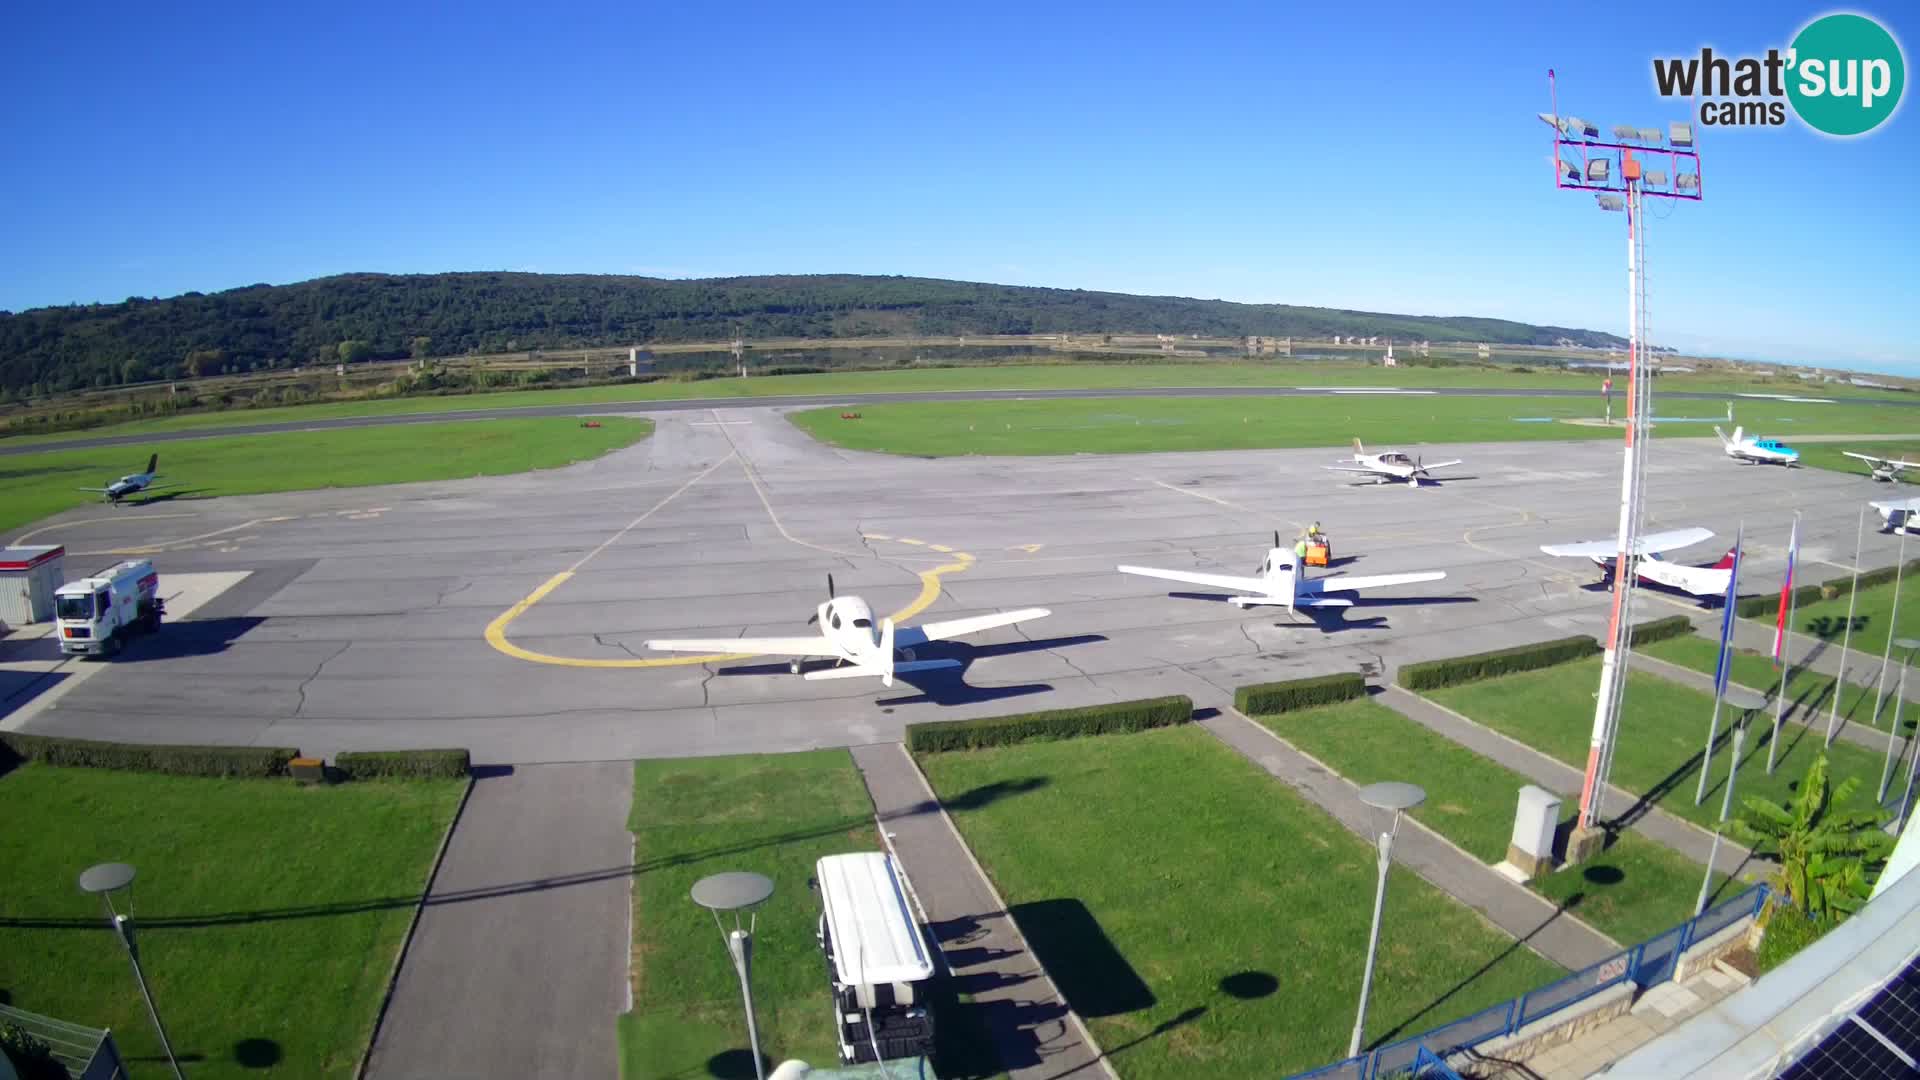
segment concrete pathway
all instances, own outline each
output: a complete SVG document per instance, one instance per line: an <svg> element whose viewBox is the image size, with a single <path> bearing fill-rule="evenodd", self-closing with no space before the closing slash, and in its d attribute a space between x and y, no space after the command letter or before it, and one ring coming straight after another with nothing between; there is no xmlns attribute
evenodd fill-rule
<svg viewBox="0 0 1920 1080"><path fill-rule="evenodd" d="M1405 819L1393 845L1393 859L1476 911L1539 954L1569 969L1580 969L1620 952L1622 945L1511 880L1416 821ZM1357 786L1232 709L1221 709L1198 722L1216 737L1304 795L1355 834L1370 839L1378 833L1373 811L1359 800Z"/></svg>
<svg viewBox="0 0 1920 1080"><path fill-rule="evenodd" d="M625 827L632 795L632 765L626 761L588 764L523 766L477 778L434 880L389 1004L376 1032L366 1075L377 1078L510 1076L605 1079L618 1075L615 1017L625 1008L632 864L632 839Z"/></svg>
<svg viewBox="0 0 1920 1080"><path fill-rule="evenodd" d="M1537 785L1571 799L1578 799L1584 780L1584 772L1398 686L1389 686L1375 698L1379 703L1524 776ZM1713 848L1712 833L1657 807L1642 803L1637 795L1611 784L1605 806L1608 819L1617 820L1641 835L1665 845L1704 866ZM1729 839L1722 839L1714 865L1717 870L1730 874L1752 869L1752 852Z"/></svg>
<svg viewBox="0 0 1920 1080"><path fill-rule="evenodd" d="M879 825L906 872L958 989L982 1009L1002 1064L1016 1080L1063 1077L1115 1077L1078 1016L1071 1011L1027 945L1014 922L902 744L884 743L854 747L851 752L873 800Z"/></svg>

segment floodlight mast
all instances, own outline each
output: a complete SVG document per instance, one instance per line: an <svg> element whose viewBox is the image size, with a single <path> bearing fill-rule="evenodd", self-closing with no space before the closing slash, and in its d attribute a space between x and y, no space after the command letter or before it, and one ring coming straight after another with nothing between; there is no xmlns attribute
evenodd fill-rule
<svg viewBox="0 0 1920 1080"><path fill-rule="evenodd" d="M1555 188L1592 192L1602 210L1626 212L1628 230L1627 247L1629 310L1628 387L1617 545L1611 611L1575 838L1571 851L1572 861L1579 861L1589 849L1578 841L1591 836L1602 815L1625 687L1634 599L1638 578L1636 559L1642 523L1646 448L1651 418L1651 371L1646 357L1644 196L1699 202L1703 193L1691 122L1671 124L1669 147L1660 147L1660 129L1616 124L1616 142L1600 142L1597 124L1558 113L1555 73L1548 71L1553 113L1540 116L1552 129ZM1662 158L1668 169L1643 176L1643 166ZM1644 186L1656 176L1654 191Z"/></svg>

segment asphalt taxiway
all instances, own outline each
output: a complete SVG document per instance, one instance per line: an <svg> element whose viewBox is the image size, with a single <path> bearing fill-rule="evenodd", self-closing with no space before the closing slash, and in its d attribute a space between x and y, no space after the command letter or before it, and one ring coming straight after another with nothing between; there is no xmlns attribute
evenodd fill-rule
<svg viewBox="0 0 1920 1080"><path fill-rule="evenodd" d="M1459 445L1457 478L1419 489L1364 483L1319 468L1337 456L1329 449L1068 457L914 459L842 451L813 442L772 407L656 411L652 438L588 463L518 476L69 511L14 535L67 545L69 574L145 554L166 574L250 571L240 583L35 709L26 731L139 741L276 745L316 752L466 745L482 763L536 763L797 749L896 740L906 723L1173 693L1215 697L1243 683L1342 670L1383 671L1409 661L1604 629L1608 598L1591 563L1541 556L1538 544L1609 536L1617 514L1619 445L1591 442ZM1649 467L1649 528L1706 525L1720 535L1681 556L1712 562L1744 520L1749 554L1745 593L1777 585L1792 512L1802 509L1802 579L1833 577L1850 566L1857 510L1877 492L1863 476L1733 464L1712 440L1660 439ZM832 573L837 588L915 621L1039 604L1052 616L920 652L961 659L962 669L904 676L890 690L871 680L805 682L772 657L706 660L649 653L647 637L801 634ZM1444 569L1446 580L1383 591L1317 620L1272 608L1236 609L1205 589L1117 574L1121 562L1250 575L1278 529L1284 541L1314 519L1334 538L1337 574ZM1892 563L1898 543L1869 524L1865 565ZM1685 599L1642 594L1640 620L1690 609Z"/></svg>

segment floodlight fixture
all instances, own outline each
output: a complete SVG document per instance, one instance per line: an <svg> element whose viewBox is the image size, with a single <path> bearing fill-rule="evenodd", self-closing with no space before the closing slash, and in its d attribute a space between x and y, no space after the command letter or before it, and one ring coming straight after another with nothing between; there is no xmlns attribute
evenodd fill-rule
<svg viewBox="0 0 1920 1080"><path fill-rule="evenodd" d="M1574 129L1569 133L1591 139L1599 137L1599 130L1597 125L1577 117L1567 117L1567 123Z"/></svg>
<svg viewBox="0 0 1920 1080"><path fill-rule="evenodd" d="M1692 123L1675 121L1669 123L1669 142L1676 148L1691 148L1693 144L1693 132Z"/></svg>
<svg viewBox="0 0 1920 1080"><path fill-rule="evenodd" d="M1680 173L1676 175L1674 183L1676 188L1683 191L1698 191L1700 180L1698 173Z"/></svg>
<svg viewBox="0 0 1920 1080"><path fill-rule="evenodd" d="M1644 174L1644 184L1656 187L1665 187L1668 183L1668 176L1664 171L1650 170Z"/></svg>
<svg viewBox="0 0 1920 1080"><path fill-rule="evenodd" d="M1580 175L1579 170L1573 163L1563 160L1558 160L1558 166L1562 181L1576 184L1580 182Z"/></svg>
<svg viewBox="0 0 1920 1080"><path fill-rule="evenodd" d="M1656 128L1641 128L1638 132L1638 139L1643 142L1654 145L1657 145L1661 140L1661 132Z"/></svg>
<svg viewBox="0 0 1920 1080"><path fill-rule="evenodd" d="M1586 164L1586 177L1587 181L1603 183L1607 181L1609 176L1609 159L1602 157L1589 160Z"/></svg>
<svg viewBox="0 0 1920 1080"><path fill-rule="evenodd" d="M1624 141L1637 140L1640 136L1640 129L1630 125L1617 124L1612 127L1612 132L1615 138Z"/></svg>
<svg viewBox="0 0 1920 1080"><path fill-rule="evenodd" d="M1552 114L1544 112L1537 113L1538 118L1548 125L1557 129L1563 129L1563 125L1559 118Z"/></svg>
<svg viewBox="0 0 1920 1080"><path fill-rule="evenodd" d="M1619 195L1605 194L1600 194L1596 196L1597 205L1604 211L1620 212L1625 209L1624 201Z"/></svg>

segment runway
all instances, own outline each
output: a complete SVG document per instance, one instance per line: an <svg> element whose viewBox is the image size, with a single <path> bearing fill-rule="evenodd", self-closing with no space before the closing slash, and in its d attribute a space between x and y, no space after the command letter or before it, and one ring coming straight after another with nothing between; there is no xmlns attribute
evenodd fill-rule
<svg viewBox="0 0 1920 1080"><path fill-rule="evenodd" d="M1224 386L1097 388L1091 389L994 389L736 397L703 399L611 401L468 409L427 413L288 421L130 435L87 437L12 446L0 439L0 457L49 451L139 445L231 435L250 435L394 425L510 418L776 409L791 409L937 401L1018 400L1156 397L1302 397L1397 394L1454 397L1594 399L1590 390L1503 388L1401 388L1362 386ZM1724 401L1758 395L1662 390L1661 400ZM1829 403L1920 406L1920 401L1840 397Z"/></svg>
<svg viewBox="0 0 1920 1080"><path fill-rule="evenodd" d="M1543 557L1538 544L1610 536L1617 511L1619 446L1589 442L1456 446L1460 478L1422 489L1364 484L1318 468L1335 457L1329 449L1038 458L897 459L817 445L764 402L724 410L648 409L659 425L652 439L586 464L511 477L158 504L150 508L79 508L29 529L33 543L66 543L70 576L138 552L166 573L253 570L243 584L85 679L26 723L26 731L123 740L291 746L309 752L465 745L484 764L585 761L843 746L898 739L906 722L1042 709L1167 693L1217 693L1250 682L1394 664L1603 629L1608 600L1591 563ZM1877 492L1866 477L1732 464L1712 440L1660 439L1649 467L1649 528L1706 525L1720 535L1681 556L1694 563L1717 560L1743 519L1749 542L1745 593L1776 587L1793 509L1803 509L1801 580L1838 576L1850 562L1857 509ZM647 652L649 636L802 635L829 575L881 611L938 619L1035 604L1053 609L1048 618L920 652L962 660L963 668L904 677L889 690L870 680L805 682L768 657L701 662ZM1390 590L1315 622L1268 607L1244 611L1176 585L1114 573L1117 562L1250 574L1273 539L1317 518L1334 538L1337 574L1444 569L1446 580ZM1866 566L1891 564L1898 540L1869 531ZM1640 620L1688 609L1684 600L1642 593Z"/></svg>

